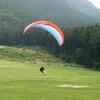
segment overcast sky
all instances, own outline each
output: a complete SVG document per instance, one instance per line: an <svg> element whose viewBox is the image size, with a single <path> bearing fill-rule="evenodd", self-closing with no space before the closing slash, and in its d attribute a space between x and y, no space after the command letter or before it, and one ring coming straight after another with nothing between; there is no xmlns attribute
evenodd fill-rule
<svg viewBox="0 0 100 100"><path fill-rule="evenodd" d="M100 9L100 0L88 0L91 2L98 8Z"/></svg>

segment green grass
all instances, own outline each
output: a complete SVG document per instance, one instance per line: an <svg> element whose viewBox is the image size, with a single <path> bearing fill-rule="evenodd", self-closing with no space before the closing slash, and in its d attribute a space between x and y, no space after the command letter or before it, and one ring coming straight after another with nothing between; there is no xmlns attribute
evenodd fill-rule
<svg viewBox="0 0 100 100"><path fill-rule="evenodd" d="M100 98L100 72L98 71L94 71L87 69L83 68L81 65L71 64L64 63L62 60L57 57L56 57L49 52L45 50L41 50L40 48L20 48L14 47L0 46L0 100L99 100ZM42 76L40 72L39 73L39 69L41 65L45 65L46 67L46 72L47 72L46 76ZM86 88L61 87L58 86L61 85L71 85L90 86Z"/></svg>
<svg viewBox="0 0 100 100"><path fill-rule="evenodd" d="M39 70L40 65L38 64L27 63L23 62L15 61L10 61L1 59L0 62L0 100L100 100L100 73L96 71L94 71L87 69L75 67L69 67L69 65L66 66L62 64L47 64L46 67L47 76L42 76ZM63 85L61 84L76 85L85 85L90 87L84 88L77 88L67 87L61 88L63 87L58 87L58 85Z"/></svg>
<svg viewBox="0 0 100 100"><path fill-rule="evenodd" d="M57 57L54 56L56 55L50 54L52 53L46 50L44 50L38 47L31 48L25 47L22 48L16 47L0 46L0 59L4 59L9 60L25 62L26 61L28 63L46 63L44 62L49 63L54 63L58 62L56 63L60 62L64 62L62 60Z"/></svg>

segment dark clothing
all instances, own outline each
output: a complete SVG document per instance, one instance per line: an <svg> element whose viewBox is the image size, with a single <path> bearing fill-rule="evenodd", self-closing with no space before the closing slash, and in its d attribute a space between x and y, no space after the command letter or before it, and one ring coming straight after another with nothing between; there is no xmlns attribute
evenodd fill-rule
<svg viewBox="0 0 100 100"><path fill-rule="evenodd" d="M45 74L45 69L46 68L42 67L40 69L40 73L41 71L44 76Z"/></svg>
<svg viewBox="0 0 100 100"><path fill-rule="evenodd" d="M43 67L41 67L40 70L42 72L46 69Z"/></svg>

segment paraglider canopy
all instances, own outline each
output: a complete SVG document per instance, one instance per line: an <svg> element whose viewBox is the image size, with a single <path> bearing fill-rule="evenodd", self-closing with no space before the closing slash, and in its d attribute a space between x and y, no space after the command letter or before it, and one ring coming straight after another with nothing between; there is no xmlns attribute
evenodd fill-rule
<svg viewBox="0 0 100 100"><path fill-rule="evenodd" d="M25 27L23 34L24 34L28 31L33 28L37 28L42 29L50 33L57 41L60 47L64 44L64 35L60 28L55 24L53 22L47 21L38 21L34 22Z"/></svg>

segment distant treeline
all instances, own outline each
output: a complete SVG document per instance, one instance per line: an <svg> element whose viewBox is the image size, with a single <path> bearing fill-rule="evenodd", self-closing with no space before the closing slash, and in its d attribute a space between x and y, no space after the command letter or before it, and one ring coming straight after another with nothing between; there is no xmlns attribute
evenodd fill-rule
<svg viewBox="0 0 100 100"><path fill-rule="evenodd" d="M69 28L62 27L62 29L64 33L65 37L65 41L64 45L60 48L57 43L55 39L49 34L46 32L42 30L35 29L33 32L33 30L28 33L27 34L23 36L22 34L23 28L24 30L23 24L20 19L19 19L16 17L11 13L7 13L7 15L3 15L6 17L0 16L0 44L3 45L18 45L23 47L24 46L40 46L43 48L45 48L53 52L56 56L60 57L66 62L74 62L79 64L88 65L86 66L95 69L100 69L100 25L97 24L93 26L79 27L71 28L73 29ZM12 15L12 20L11 18ZM3 13L3 10L2 11Z"/></svg>
<svg viewBox="0 0 100 100"><path fill-rule="evenodd" d="M64 45L60 48L57 43L51 35L47 34L47 32L37 30L37 32L35 31L36 33L29 34L29 33L25 36L24 41L25 44L26 42L26 45L34 46L37 45L45 48L49 50L53 51L53 52L56 56L60 57L66 62L74 62L80 64L86 65L88 67L95 69L100 69L100 25L97 24L93 26L81 27L76 27L71 29L70 27L70 29L64 28L62 28L65 35L65 41Z"/></svg>

